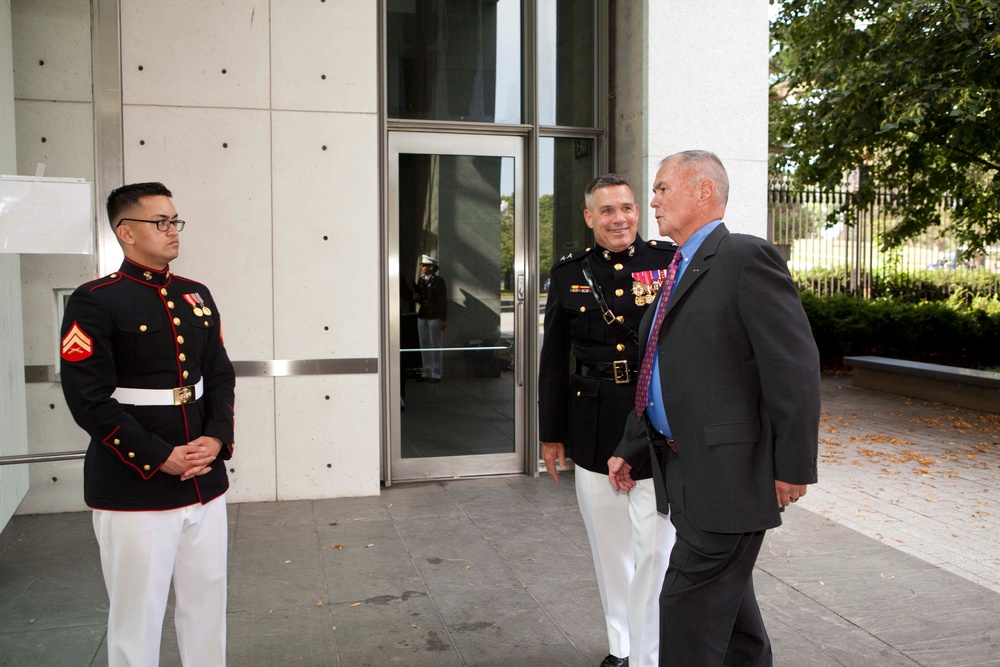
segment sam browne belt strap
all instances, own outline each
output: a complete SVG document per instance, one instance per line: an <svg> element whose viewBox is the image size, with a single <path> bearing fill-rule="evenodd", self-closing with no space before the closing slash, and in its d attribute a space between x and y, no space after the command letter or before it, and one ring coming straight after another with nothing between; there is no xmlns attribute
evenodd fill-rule
<svg viewBox="0 0 1000 667"><path fill-rule="evenodd" d="M632 340L632 342L638 344L638 334L618 319L608 306L601 289L594 279L590 265L589 255L582 260L582 270L584 277L590 288L602 312L603 318L607 324L614 327Z"/></svg>

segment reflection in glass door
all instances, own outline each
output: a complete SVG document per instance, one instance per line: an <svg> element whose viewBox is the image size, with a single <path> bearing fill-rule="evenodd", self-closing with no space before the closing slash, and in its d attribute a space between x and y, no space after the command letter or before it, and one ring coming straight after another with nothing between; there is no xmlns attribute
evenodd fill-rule
<svg viewBox="0 0 1000 667"><path fill-rule="evenodd" d="M389 133L389 344L390 420L390 477L393 481L518 472L524 471L522 335L525 292L522 201L522 142L521 138L420 133Z"/></svg>

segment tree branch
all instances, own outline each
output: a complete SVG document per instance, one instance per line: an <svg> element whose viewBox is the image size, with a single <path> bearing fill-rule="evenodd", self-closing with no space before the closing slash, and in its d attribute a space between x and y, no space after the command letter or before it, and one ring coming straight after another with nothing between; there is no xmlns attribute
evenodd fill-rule
<svg viewBox="0 0 1000 667"><path fill-rule="evenodd" d="M981 164L991 169L1000 171L1000 165L993 164L980 156L960 148L951 145L945 142L944 147L950 150L963 155L973 161Z"/></svg>

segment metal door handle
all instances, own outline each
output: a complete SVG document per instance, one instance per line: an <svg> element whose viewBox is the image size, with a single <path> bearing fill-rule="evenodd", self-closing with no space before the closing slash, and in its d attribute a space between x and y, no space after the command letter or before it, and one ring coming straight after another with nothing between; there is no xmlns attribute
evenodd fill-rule
<svg viewBox="0 0 1000 667"><path fill-rule="evenodd" d="M515 350L515 378L516 386L523 387L523 340L519 342L518 338L522 330L524 314L524 305L523 301L518 301L515 306L514 338Z"/></svg>
<svg viewBox="0 0 1000 667"><path fill-rule="evenodd" d="M514 338L515 350L515 382L517 387L523 387L523 340L518 338L523 334L524 318L525 282L525 274L518 274L516 280L515 301Z"/></svg>

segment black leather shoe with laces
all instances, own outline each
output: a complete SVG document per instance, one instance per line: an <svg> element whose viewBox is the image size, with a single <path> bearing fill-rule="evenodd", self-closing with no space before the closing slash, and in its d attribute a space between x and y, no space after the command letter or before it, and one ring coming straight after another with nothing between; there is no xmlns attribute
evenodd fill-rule
<svg viewBox="0 0 1000 667"><path fill-rule="evenodd" d="M619 658L610 654L600 663L600 667L628 667L629 661L628 657Z"/></svg>

